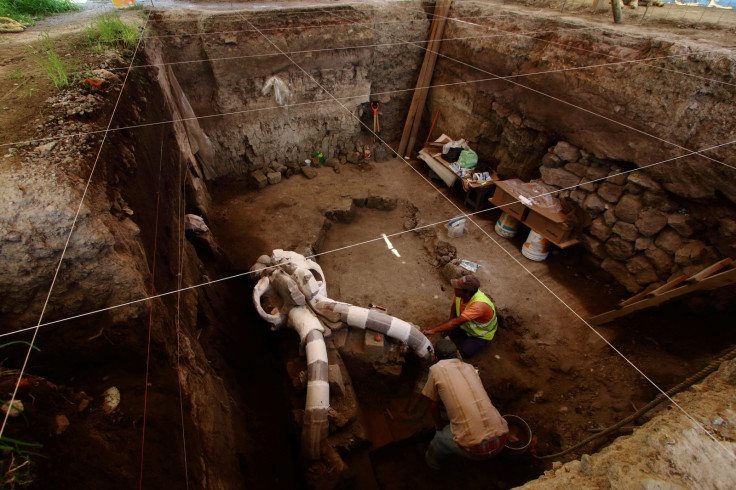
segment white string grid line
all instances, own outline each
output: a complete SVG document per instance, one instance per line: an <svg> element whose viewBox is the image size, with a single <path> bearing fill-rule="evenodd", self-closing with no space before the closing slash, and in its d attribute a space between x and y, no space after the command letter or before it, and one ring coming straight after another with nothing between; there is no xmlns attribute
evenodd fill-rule
<svg viewBox="0 0 736 490"><path fill-rule="evenodd" d="M178 247L178 260L176 314L175 323L176 329L177 345L176 356L177 368L176 372L177 376L180 407L181 430L186 488L189 489L188 465L186 437L181 374L181 311L180 307L181 303L181 292L183 279L184 249L185 232L184 227L184 216L186 205L186 200L185 175L182 171L183 162L181 152L178 152L179 156L178 169L179 173L178 184L178 202L177 206L178 220L178 233L177 237Z"/></svg>
<svg viewBox="0 0 736 490"><path fill-rule="evenodd" d="M730 450L701 424L688 412L676 402L672 398L629 359L602 335L589 323L530 270L504 247L499 244L495 239L474 220L444 194L439 193L453 206L462 214L467 217L473 224L497 246L502 249L505 253L536 281L550 293L603 341L617 354L657 390L661 393L688 418L689 418L694 425L710 438L722 449L731 456L732 454ZM293 63L308 76L323 90L329 94L325 88L315 80L303 69L290 58L288 59ZM413 168L403 157L399 155L400 159L418 173L418 170ZM377 134L361 121L362 124L378 139ZM701 156L701 153L686 149L685 150ZM352 115L352 111L343 106L346 111ZM422 178L428 181L424 176L420 174ZM452 60L457 61L452 58L446 57ZM386 144L382 139L381 143ZM484 70L479 70L489 73ZM557 192L567 189L562 189Z"/></svg>
<svg viewBox="0 0 736 490"><path fill-rule="evenodd" d="M313 104L320 104L333 101L329 99L319 99L317 100L269 107L217 113L208 115L168 120L142 124L123 126L104 130L81 132L7 143L1 143L0 147L24 145L46 141L50 141L104 133L111 131L116 131L149 127L171 123L238 115L254 112L284 109ZM459 85L480 83L501 80L508 80L533 76L589 69L593 69L618 65L635 64L644 61L660 60L690 55L688 54L659 57L592 65L580 67L565 68L520 74L493 77L469 81L463 81L440 84L429 85L420 89L447 87ZM379 95L389 95L418 90L417 88L407 88L380 92L335 98L335 100L347 100ZM553 98L555 97L540 92L540 94ZM536 90L520 84L520 86L536 91ZM722 162L717 162L725 165L730 166ZM411 41L405 44L413 44ZM582 110L588 110L573 106Z"/></svg>
<svg viewBox="0 0 736 490"><path fill-rule="evenodd" d="M147 398L149 382L151 341L152 337L152 330L155 302L150 302L149 307L148 335L146 345L146 355L142 420L141 429L141 447L140 460L139 489L143 488L145 438L147 414ZM163 158L163 151L165 139L164 129L163 125L161 129L159 166L156 187L156 202L152 252L151 255L151 295L155 292L156 261L158 240L158 228L159 222L161 182ZM164 100L164 110L166 109L165 98Z"/></svg>
<svg viewBox="0 0 736 490"><path fill-rule="evenodd" d="M129 306L202 287L250 275L253 272L244 272L162 293L141 298L127 302L43 323L37 326L46 327L51 326L124 307ZM540 196L552 195L567 190L571 190L583 185L603 181L607 179L637 171L691 156L696 153L692 153L674 157L638 167L634 169L619 172L612 175L552 191ZM308 257L317 257L345 250L378 241L382 241L384 237L380 236L365 241L314 254ZM405 234L441 225L450 221L455 218L451 218L431 223L405 231L387 234L387 237L392 238ZM504 208L521 202L517 200L496 207L470 213L463 213L464 216L475 216L495 210ZM13 331L0 334L1 338L26 332L38 327L27 327ZM736 144L736 140L699 150L706 151L730 145ZM419 173L421 178L435 190L438 190L434 184Z"/></svg>
<svg viewBox="0 0 736 490"><path fill-rule="evenodd" d="M456 17L444 17L445 19L485 29L498 31L504 34L455 38L443 38L442 41L452 41L478 39L485 39L510 36L525 37L532 40L560 46L566 48L616 59L624 59L612 55L574 46L538 38L530 35L536 33L591 30L605 30L607 26L586 27L580 26L545 31L515 32L505 30L472 22ZM221 61L279 55L277 53L262 54L192 60L154 64L133 65L137 67L146 67L171 65L202 62ZM347 25L379 25L412 22L426 22L425 19L411 19L407 21L390 21L369 23L327 24L321 24L285 27L279 30L343 27ZM339 47L319 50L307 50L288 52L289 54L304 53L313 53L323 51L349 49L361 49L413 43L428 43L429 41L418 40L413 42L385 43ZM167 37L198 36L206 36L225 33L256 32L250 29L222 31L208 31L196 33L145 36L145 39L155 39ZM650 65L654 68L721 84L736 86L736 84L668 68ZM681 57L720 51L728 48L705 50L678 55L651 58L647 60L659 60L668 58ZM504 17L505 15L488 15L474 18L481 19ZM356 12L353 10L334 9L329 12L342 11ZM123 70L127 68L110 68L111 71ZM319 10L311 9L307 12L319 12ZM433 14L426 14L433 17L440 17ZM85 73L80 71L75 73Z"/></svg>
<svg viewBox="0 0 736 490"><path fill-rule="evenodd" d="M12 407L21 381L29 360L37 335L48 305L50 297L71 239L71 237L79 217L84 200L91 184L92 177L100 158L104 142L107 136L106 131L103 137L103 144L101 144L83 191L79 204L71 225L48 291L45 298L38 322L35 328L30 342L28 351L26 355L18 375L18 381L16 382L8 405ZM112 125L112 121L122 96L124 88L130 73L129 69L123 81L123 85L114 106L108 125L108 129ZM0 438L3 435L11 410L7 410L0 429ZM141 44L142 38L139 39L131 61L131 66ZM147 23L151 14L150 10L146 22Z"/></svg>
<svg viewBox="0 0 736 490"><path fill-rule="evenodd" d="M503 78L506 82L533 92L597 117L608 121L654 139L666 144L688 152L693 151L687 148L648 132L636 128L628 124L621 122L609 117L547 93L524 84L520 83L508 78ZM495 77L502 78L502 77L496 74L452 57L443 54L437 51L433 51L436 55L467 67ZM735 168L723 162L703 154L699 152L695 152L698 156L731 168ZM430 49L418 46L426 51L431 52ZM425 86L420 89L424 90Z"/></svg>
<svg viewBox="0 0 736 490"><path fill-rule="evenodd" d="M443 17L447 20L458 22L489 30L499 31L511 36L525 37L529 39L546 43L574 50L626 61L624 58L618 57L610 54L604 53L554 41L550 41L532 36L525 33L515 33L511 31L506 31L502 29L473 22L455 17ZM663 71L671 72L690 77L731 86L736 86L736 83L732 83L685 72L670 68L656 66L649 64L650 67ZM609 26L602 26L598 27L584 29L587 30L599 30L603 33L611 32ZM702 53L698 51L677 55L677 57L692 56ZM728 48L722 48L720 49L707 50L704 52L715 52L723 50L729 52ZM653 60L670 57L664 57L650 58Z"/></svg>
<svg viewBox="0 0 736 490"><path fill-rule="evenodd" d="M147 297L147 299L139 300L134 302L126 303L126 305L129 304L131 304L140 301L144 301L148 299ZM172 294L170 293L163 293L165 294L154 296L153 296L150 298L163 296L167 294ZM190 287L188 288L178 289L179 292L185 290L192 288ZM706 151L716 147L713 147L711 148L700 150L701 151ZM49 324L53 323L57 323L59 321L65 321L63 320L58 320L58 321L47 323ZM216 280L218 281L212 281L208 283L206 284L208 284L220 281L221 280ZM694 154L698 154L698 152L691 152L690 155ZM36 330L41 325L40 321L39 324L36 328L35 326ZM244 274L239 274L241 275L232 276L230 277L237 277ZM74 317L69 317L72 318L77 318L78 316ZM370 132L370 128L367 128L367 125L366 127ZM378 238L375 240L379 240L382 238ZM193 287L199 287L199 285L195 286ZM569 306L568 305L564 305L566 306L569 308ZM99 311L105 311L103 310L96 310ZM355 246L360 245L358 244L356 245L352 245ZM686 156L690 156L688 155L683 155ZM678 158L682 158L680 157L675 157ZM657 162L660 163L664 163L662 162ZM125 305L120 305L120 306L124 306ZM717 146L721 146L723 145L719 145ZM337 99L334 100L337 101ZM476 226L478 226L477 223ZM220 279L223 280L225 280L224 279ZM393 236L395 235L390 235ZM491 239L493 240L492 237ZM42 324L45 325L47 324ZM728 144L730 144L729 142ZM559 192L558 190L557 192ZM365 243L367 243L366 241ZM224 278L226 279L228 278ZM564 304L564 302L562 303ZM590 328L592 328L591 326ZM385 142L384 143L385 145ZM430 184L431 186L431 183Z"/></svg>
<svg viewBox="0 0 736 490"><path fill-rule="evenodd" d="M606 32L611 28L607 26L599 26L591 27L577 26L546 31L517 32L509 31L481 24L456 17L444 17L445 19L470 25L474 27L497 31L503 34L454 38L443 38L442 41L453 41L513 36L525 38L574 50L626 61L622 58L613 55L558 42L538 38L533 36L534 32L553 32L595 30ZM411 19L407 21L365 22L322 24L285 27L278 30L301 29L319 29L341 27L348 25L355 25L373 30L369 25L377 25L425 21L425 19ZM138 67L163 66L170 64L181 64L201 62L240 59L246 59L252 57L275 56L279 53L267 53L263 54L193 60L156 64L134 65ZM308 50L289 52L289 54L304 53L343 49L357 49L414 43L428 43L429 41L418 40L418 41L353 46L337 47L321 50ZM154 39L167 37L198 36L206 36L225 33L256 32L250 29L222 31L207 31L198 33L146 36L146 39ZM736 86L736 84L664 67L650 65L651 67L662 71L666 71L725 85ZM680 57L727 50L727 48L697 51L683 54L663 57L648 58L652 60ZM503 17L505 15L488 15L476 17L475 19L483 19ZM352 10L334 9L329 11L331 13L337 11L356 12ZM441 17L434 14L426 14L432 17ZM317 12L320 10L312 9L308 12ZM278 28L261 30L273 30Z"/></svg>

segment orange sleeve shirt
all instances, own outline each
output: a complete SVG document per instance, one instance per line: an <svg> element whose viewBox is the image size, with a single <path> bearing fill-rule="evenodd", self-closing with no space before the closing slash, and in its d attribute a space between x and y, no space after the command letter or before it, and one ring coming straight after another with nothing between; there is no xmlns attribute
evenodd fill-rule
<svg viewBox="0 0 736 490"><path fill-rule="evenodd" d="M481 301L477 301L468 305L461 300L460 303L461 317L467 321L474 320L480 323L486 323L490 322L494 315L493 309L488 304ZM455 297L453 301L457 301Z"/></svg>

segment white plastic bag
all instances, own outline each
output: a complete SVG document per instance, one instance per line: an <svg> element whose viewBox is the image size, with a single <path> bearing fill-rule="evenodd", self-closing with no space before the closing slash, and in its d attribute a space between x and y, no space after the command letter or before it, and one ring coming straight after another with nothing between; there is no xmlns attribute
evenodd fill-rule
<svg viewBox="0 0 736 490"><path fill-rule="evenodd" d="M202 217L192 214L186 214L184 218L185 231L192 231L196 233L204 234L209 232L209 229L205 223Z"/></svg>
<svg viewBox="0 0 736 490"><path fill-rule="evenodd" d="M445 224L449 238L454 238L459 237L463 235L465 231L466 217L464 216L461 216L454 218Z"/></svg>
<svg viewBox="0 0 736 490"><path fill-rule="evenodd" d="M265 97L273 87L274 94L276 101L279 105L283 105L289 100L291 93L286 82L285 82L276 76L271 76L266 82L262 90L262 93Z"/></svg>
<svg viewBox="0 0 736 490"><path fill-rule="evenodd" d="M442 153L447 154L450 148L458 148L469 149L469 147L464 139L461 139L456 141L451 141L443 145L443 149Z"/></svg>

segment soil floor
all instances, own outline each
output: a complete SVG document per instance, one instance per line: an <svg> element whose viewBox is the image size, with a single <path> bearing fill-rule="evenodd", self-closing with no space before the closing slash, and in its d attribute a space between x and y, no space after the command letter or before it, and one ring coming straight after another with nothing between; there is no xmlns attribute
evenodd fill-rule
<svg viewBox="0 0 736 490"><path fill-rule="evenodd" d="M592 328L583 320L606 310L627 295L599 272L588 267L577 247L552 251L545 262L530 261L520 253L526 233L521 230L513 240L499 237L492 229L501 211L491 209L472 215L465 236L449 239L443 223L458 214L475 212L464 204L463 189L427 181L424 162L393 159L388 162L340 165L338 174L330 167L322 167L311 181L300 174L258 191L248 189L245 183L231 180L212 187L216 210L211 219L213 231L238 272L247 270L259 256L277 248L302 252L319 239L326 213L348 198L381 197L399 199L400 204L392 212L359 207L353 223L331 223L315 256L325 274L328 293L333 299L365 307L372 303L386 308L388 313L427 329L447 319L453 293L432 253L437 242L444 241L457 248L457 257L481 264L476 274L497 308L501 322L495 340L471 362L477 367L492 400L502 413L516 414L526 420L536 436L535 455L545 455L559 451L624 418L656 396L655 384L666 390L699 369L735 339L724 327L728 319L715 314L700 319L684 308L672 306L634 316L603 327ZM439 488L448 483L425 468L422 459L406 448L420 442L429 426L424 412L412 417L403 412L409 400L411 381L404 385L373 383L364 392L356 385L359 403L373 413L384 414L387 407L394 416L380 415L379 425L392 427L396 436L369 449L376 484L382 488L405 488L421 480L430 488ZM470 481L499 488L519 484L519 472L498 472L514 466L505 461L471 471ZM527 454L520 473L532 479L545 468ZM567 460L595 450L607 441L599 441L559 459ZM693 345L690 332L694 322L703 328L702 342ZM447 477L456 479L470 470L460 466ZM410 221L417 221L419 231L404 230ZM370 479L361 479L366 488L372 488Z"/></svg>

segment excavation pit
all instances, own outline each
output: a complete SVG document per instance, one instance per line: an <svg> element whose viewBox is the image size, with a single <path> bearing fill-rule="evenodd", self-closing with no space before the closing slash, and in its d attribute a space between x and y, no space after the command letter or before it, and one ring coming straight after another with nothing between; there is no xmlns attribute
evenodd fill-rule
<svg viewBox="0 0 736 490"><path fill-rule="evenodd" d="M448 487L509 488L543 476L590 478L570 486L640 485L641 471L672 484L712 486L734 486L708 478L730 478L732 466L713 456L682 469L679 461L692 461L690 424L662 405L605 437L547 461L533 458L561 451L637 412L663 389L679 384L733 345L733 285L693 295L598 326L585 322L633 295L666 286L682 275L691 287L702 283L701 270L735 255L736 219L731 126L733 56L721 48L729 27L682 32L654 13L652 25L615 27L579 9L574 20L515 7L454 2L444 36L415 145L398 158L400 142L430 33L432 7L408 1L380 4L291 5L280 9L158 9L151 12L148 35L121 93L111 85L97 92L82 84L50 100L38 115L18 108L46 99L10 94L0 128L16 141L34 141L13 149L0 165L2 192L9 204L0 227L3 332L28 328L18 339L30 341L41 310L46 309L39 342L18 393L31 423L11 419L7 436L41 443L51 457L35 462L38 488L155 486L325 488L346 482L358 488ZM288 329L272 332L254 310L249 269L258 257L279 248L313 256L323 268L330 298L363 307L375 306L426 329L446 319L453 294L448 281L457 258L477 265L482 287L496 303L500 324L496 337L474 363L495 406L527 421L537 439L523 455L505 454L481 467L458 461L442 476L430 474L418 449L432 437L424 404L405 415L421 371L416 359L388 339L353 328L333 331L330 350L331 442L316 462L300 453L303 357L296 334ZM502 209L481 209L460 186L436 181L415 152L442 132L468 140L483 162L505 179L539 179L578 207L579 245L552 249L544 262L529 261L520 251L529 230L522 222L515 237L501 238L493 231ZM733 439L730 400L733 381L705 381L682 394L683 403L721 444ZM25 355L20 344L5 347L3 391L9 399ZM468 215L465 234L451 237L444 224L463 213ZM0 70L22 65L24 45L17 44ZM112 410L102 403L111 387L119 389L120 403ZM374 136L371 103L379 103L380 132ZM129 68L110 55L104 66L115 71ZM201 218L210 231L184 229ZM632 467L636 476L600 470ZM725 363L717 373L728 380L732 367ZM707 455L714 441L696 439ZM56 282L45 305L49 277ZM74 218L68 251L64 243Z"/></svg>

